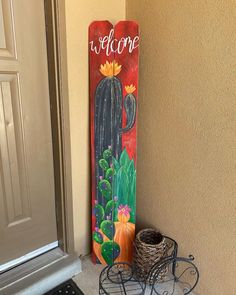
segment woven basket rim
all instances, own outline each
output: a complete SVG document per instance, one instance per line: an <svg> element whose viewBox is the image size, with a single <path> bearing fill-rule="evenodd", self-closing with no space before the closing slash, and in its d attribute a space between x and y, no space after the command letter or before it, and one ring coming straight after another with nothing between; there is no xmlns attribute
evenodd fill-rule
<svg viewBox="0 0 236 295"><path fill-rule="evenodd" d="M137 240L138 238L138 241L144 245L148 246L146 247L151 247L155 248L159 246L159 245L165 241L165 237L157 230L152 228L148 228L141 230L137 233L136 238ZM149 231L154 232L162 237L161 241L157 244L149 244L145 242L140 239L141 234L145 233L143 232L147 232Z"/></svg>

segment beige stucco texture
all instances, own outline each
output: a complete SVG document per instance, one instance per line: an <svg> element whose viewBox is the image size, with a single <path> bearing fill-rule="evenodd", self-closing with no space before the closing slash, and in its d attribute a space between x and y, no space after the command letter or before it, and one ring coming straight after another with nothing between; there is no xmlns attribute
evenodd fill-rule
<svg viewBox="0 0 236 295"><path fill-rule="evenodd" d="M140 25L141 33L139 95L138 166L137 195L137 219L140 226L150 225L158 228L164 233L173 237L179 242L181 255L195 254L201 277L196 294L207 295L236 294L235 274L236 264L236 29L236 8L235 1L202 0L194 1L185 0L181 1L161 0L155 1L127 0L127 19L136 19Z"/></svg>

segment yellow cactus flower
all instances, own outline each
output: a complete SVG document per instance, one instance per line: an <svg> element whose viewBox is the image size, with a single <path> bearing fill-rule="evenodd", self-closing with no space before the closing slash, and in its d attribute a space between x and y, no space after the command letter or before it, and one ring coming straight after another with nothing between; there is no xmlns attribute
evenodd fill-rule
<svg viewBox="0 0 236 295"><path fill-rule="evenodd" d="M112 62L105 61L107 62L105 64L100 66L100 69L99 69L102 74L107 77L110 77L118 75L120 73L121 69L122 66L120 64L119 66L117 62L114 61Z"/></svg>
<svg viewBox="0 0 236 295"><path fill-rule="evenodd" d="M130 85L125 86L125 91L126 89L127 94L129 94L133 93L136 89L136 87L132 84Z"/></svg>

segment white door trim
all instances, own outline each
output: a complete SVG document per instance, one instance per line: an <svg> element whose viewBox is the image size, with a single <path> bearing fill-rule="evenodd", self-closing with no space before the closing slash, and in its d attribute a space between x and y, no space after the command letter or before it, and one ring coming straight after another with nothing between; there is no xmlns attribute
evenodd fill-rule
<svg viewBox="0 0 236 295"><path fill-rule="evenodd" d="M25 262L38 256L55 248L58 247L58 241L54 241L56 242L53 242L40 248L26 254L16 259L10 261L4 264L0 265L0 273L4 272Z"/></svg>

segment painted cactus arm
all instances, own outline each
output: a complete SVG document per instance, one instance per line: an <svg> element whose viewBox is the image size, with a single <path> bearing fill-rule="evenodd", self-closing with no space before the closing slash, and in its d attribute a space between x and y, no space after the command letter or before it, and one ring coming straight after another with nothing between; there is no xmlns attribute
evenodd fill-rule
<svg viewBox="0 0 236 295"><path fill-rule="evenodd" d="M135 96L131 93L125 96L124 103L124 108L126 113L127 121L126 126L123 128L121 130L122 133L127 132L132 128L135 122L136 112L136 100Z"/></svg>

